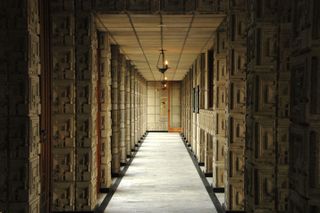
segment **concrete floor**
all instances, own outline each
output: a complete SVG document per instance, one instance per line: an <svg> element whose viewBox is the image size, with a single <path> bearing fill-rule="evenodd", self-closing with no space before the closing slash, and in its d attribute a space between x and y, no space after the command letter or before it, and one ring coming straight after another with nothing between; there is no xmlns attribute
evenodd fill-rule
<svg viewBox="0 0 320 213"><path fill-rule="evenodd" d="M146 212L181 212L185 213L188 212L193 213L198 212L202 213L211 212L209 213L217 212L206 190L188 153L178 133L149 133L133 161L122 180L106 209L104 212L115 213Z"/></svg>

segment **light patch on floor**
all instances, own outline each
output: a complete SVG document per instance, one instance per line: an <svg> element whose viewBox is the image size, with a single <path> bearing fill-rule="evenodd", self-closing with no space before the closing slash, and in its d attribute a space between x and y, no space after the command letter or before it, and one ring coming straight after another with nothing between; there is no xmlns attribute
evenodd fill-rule
<svg viewBox="0 0 320 213"><path fill-rule="evenodd" d="M192 213L196 212L207 213L217 212L206 190L180 137L178 133L149 133L136 156L127 171L111 200L107 208L104 212L112 213L145 212L188 212Z"/></svg>

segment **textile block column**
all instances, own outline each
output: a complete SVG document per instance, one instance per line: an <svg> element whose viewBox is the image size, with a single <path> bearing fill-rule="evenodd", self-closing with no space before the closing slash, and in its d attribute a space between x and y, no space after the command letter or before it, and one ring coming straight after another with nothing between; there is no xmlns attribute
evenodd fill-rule
<svg viewBox="0 0 320 213"><path fill-rule="evenodd" d="M226 134L227 138L225 158L226 165L225 170L225 184L227 204L226 206L228 210L234 210L243 211L245 207L244 202L245 199L244 194L245 150L246 126L246 66L246 45L247 37L246 33L247 21L247 8L246 1L240 0L228 1L227 18L226 26L227 28L227 46L228 50L227 65L228 74L227 93L228 97Z"/></svg>
<svg viewBox="0 0 320 213"><path fill-rule="evenodd" d="M320 110L320 22L319 14L320 6L319 1L303 0L287 1L287 5L291 5L291 10L292 24L291 49L290 66L289 66L291 77L291 95L289 111L291 121L289 133L289 188L289 212L295 212L299 213L306 212L320 212L320 153Z"/></svg>
<svg viewBox="0 0 320 213"><path fill-rule="evenodd" d="M126 163L126 137L125 118L126 114L125 107L125 92L126 94L125 88L125 84L126 64L126 60L124 55L120 54L119 63L119 73L118 84L119 88L118 107L120 127L119 139L120 149L120 160L121 164L125 165Z"/></svg>
<svg viewBox="0 0 320 213"><path fill-rule="evenodd" d="M75 211L75 185L76 171L75 152L76 140L75 136L76 128L76 93L75 42L75 2L72 0L67 1L58 1L50 2L51 18L52 23L51 32L52 66L52 159L52 207L52 211Z"/></svg>
<svg viewBox="0 0 320 213"><path fill-rule="evenodd" d="M97 203L97 194L98 172L97 167L100 166L97 159L98 137L97 124L98 106L97 97L98 75L97 52L98 46L96 29L94 17L91 13L91 9L90 0L80 0L75 2L76 7L75 20L76 34L75 32L76 44L76 115L76 146L75 151L76 177L75 188L76 186L75 197L75 211L93 211Z"/></svg>
<svg viewBox="0 0 320 213"><path fill-rule="evenodd" d="M39 12L39 8L38 1L34 0L28 1L2 1L0 4L1 13L0 54L1 67L0 72L0 157L1 162L0 169L0 212L24 212L29 213L33 212L40 213L40 164L39 160L40 148L40 123L39 119L40 111L40 85L39 81L40 69Z"/></svg>
<svg viewBox="0 0 320 213"><path fill-rule="evenodd" d="M226 115L227 99L227 94L228 74L226 65L227 55L227 35L225 23L221 24L216 33L215 43L214 70L215 71L214 76L214 104L213 108L214 114L214 129L215 131L213 135L213 187L218 188L225 188L225 178L224 174L225 162L226 132L226 123L227 119ZM228 195L228 191L226 191L226 205L228 205L229 200Z"/></svg>
<svg viewBox="0 0 320 213"><path fill-rule="evenodd" d="M111 126L111 80L111 71L110 67L111 59L111 53L109 37L106 32L100 32L98 33L100 64L99 63L100 87L100 94L97 94L101 97L100 104L100 117L101 127L100 131L101 137L101 154L100 161L101 165L100 184L100 188L105 189L110 187L112 183L111 176L111 158L112 160L111 151L111 135L112 131Z"/></svg>
<svg viewBox="0 0 320 213"><path fill-rule="evenodd" d="M119 142L120 136L119 138L120 121L119 114L118 109L119 111L118 103L119 97L118 80L119 76L120 68L119 62L120 58L119 46L113 45L111 47L111 78L112 76L111 90L112 112L111 110L112 126L112 135L111 139L112 153L112 174L117 176L120 172L120 153L119 146L120 146Z"/></svg>
<svg viewBox="0 0 320 213"><path fill-rule="evenodd" d="M131 148L132 150L131 143L131 72L132 66L130 61L128 59L126 62L125 87L125 129L125 133L126 153L126 157L131 157Z"/></svg>

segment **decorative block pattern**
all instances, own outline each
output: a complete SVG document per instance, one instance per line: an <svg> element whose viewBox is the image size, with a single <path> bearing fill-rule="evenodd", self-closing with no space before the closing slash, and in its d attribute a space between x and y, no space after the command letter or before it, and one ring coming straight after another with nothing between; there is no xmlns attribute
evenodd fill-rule
<svg viewBox="0 0 320 213"><path fill-rule="evenodd" d="M246 210L249 212L288 212L288 194L289 190L288 175L288 151L289 144L288 131L290 123L289 119L290 89L290 74L288 69L288 65L290 53L290 40L288 36L290 34L291 20L287 18L290 14L291 2L287 1L278 4L275 2L269 2L263 1L259 4L253 1L249 2L250 14L248 37L248 73L247 77L248 97L247 134L246 167L248 172L246 180L247 187L246 196ZM255 11L252 7L257 7L261 9Z"/></svg>
<svg viewBox="0 0 320 213"><path fill-rule="evenodd" d="M97 184L99 183L98 178L97 167L100 167L100 163L97 158L98 134L98 99L97 95L98 79L98 55L97 57L98 41L94 17L91 13L91 9L90 2L85 0L75 2L76 10L75 17L76 21L75 28L75 41L76 47L75 51L76 61L76 94L77 98L76 107L76 133L75 172L75 211L90 211L94 210L97 204Z"/></svg>
<svg viewBox="0 0 320 213"><path fill-rule="evenodd" d="M284 99L282 106L282 114L289 113L292 122L290 125L289 136L289 149L288 153L289 171L289 202L288 212L317 212L320 208L319 202L320 198L319 194L320 190L319 183L319 148L320 144L319 133L320 126L319 113L319 93L320 89L319 84L319 60L320 56L319 45L319 14L320 4L316 1L306 1L298 0L291 3L292 8L291 15L293 17L292 22L293 38L291 41L291 52L285 53L283 57L287 56L287 60L289 65L287 71L291 77L291 85L289 85L291 95L288 100ZM285 94L285 89L282 90ZM288 103L286 108L285 103Z"/></svg>
<svg viewBox="0 0 320 213"><path fill-rule="evenodd" d="M28 212L40 213L40 170L39 166L40 142L40 86L39 82L40 68L39 14L39 8L38 1L33 0L22 2L13 0L13 1L0 3L1 14L0 53L1 70L0 79L0 93L0 125L1 129L0 134L0 158L1 162L0 171L0 182L1 186L0 205L0 212Z"/></svg>
<svg viewBox="0 0 320 213"><path fill-rule="evenodd" d="M75 28L74 1L55 1L50 4L50 8L52 16L52 29L51 33L52 43L51 47L52 49L52 108L52 178L52 202L51 211L75 211L75 189L76 171L75 158L76 136L76 93L76 74L75 65L76 61L75 42Z"/></svg>
<svg viewBox="0 0 320 213"><path fill-rule="evenodd" d="M98 94L100 99L99 103L100 105L100 120L98 117L100 124L100 159L100 173L98 176L100 184L100 188L110 188L112 183L111 176L111 158L112 160L111 151L111 136L112 132L111 109L111 68L110 70L111 62L111 53L109 37L108 33L102 32L98 32L98 48L99 54L98 59L100 64L99 65L98 77L99 79L98 83L100 83L99 87L100 93Z"/></svg>

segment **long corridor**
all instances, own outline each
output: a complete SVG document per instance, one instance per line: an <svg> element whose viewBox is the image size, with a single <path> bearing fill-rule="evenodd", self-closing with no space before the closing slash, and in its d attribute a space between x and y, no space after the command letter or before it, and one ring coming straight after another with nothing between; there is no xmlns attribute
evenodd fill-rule
<svg viewBox="0 0 320 213"><path fill-rule="evenodd" d="M133 160L121 182L104 212L115 212L119 213L138 212L191 212L189 213L199 212L203 213L208 212L217 212L203 183L185 147L183 142L178 133L149 133L142 144L137 154Z"/></svg>

